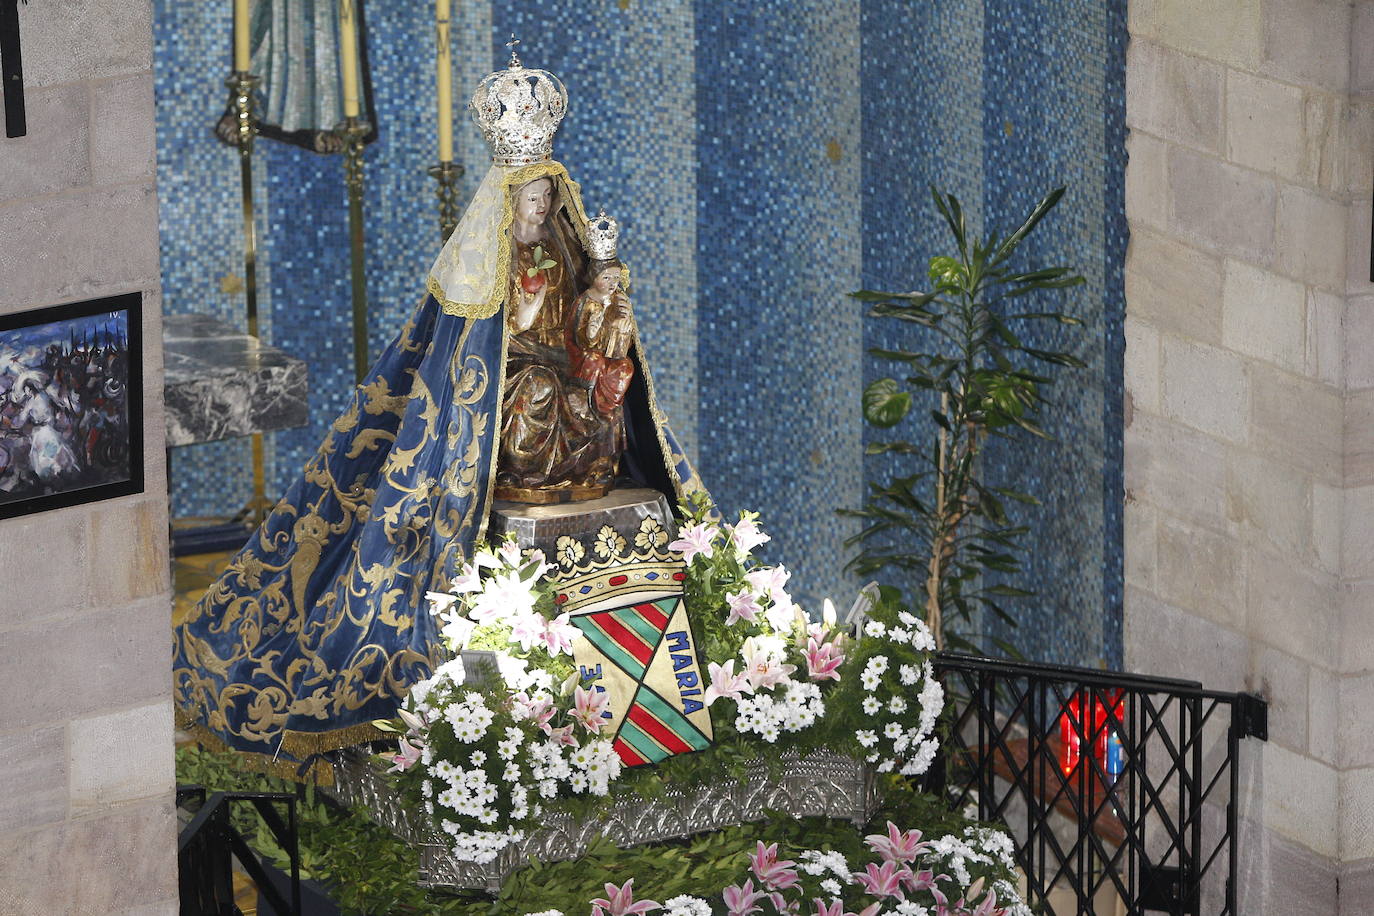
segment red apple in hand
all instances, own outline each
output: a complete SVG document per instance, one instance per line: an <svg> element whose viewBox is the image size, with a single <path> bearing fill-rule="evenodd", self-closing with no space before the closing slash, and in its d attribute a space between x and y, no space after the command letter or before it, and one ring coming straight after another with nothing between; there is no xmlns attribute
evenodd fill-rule
<svg viewBox="0 0 1374 916"><path fill-rule="evenodd" d="M535 295L546 286L546 270L555 266L557 263L547 257L541 246L536 246L532 254L533 266L521 272L520 280L522 288L527 295Z"/></svg>
<svg viewBox="0 0 1374 916"><path fill-rule="evenodd" d="M546 286L546 280L543 271L531 269L522 272L520 279L522 288L527 295L535 295Z"/></svg>

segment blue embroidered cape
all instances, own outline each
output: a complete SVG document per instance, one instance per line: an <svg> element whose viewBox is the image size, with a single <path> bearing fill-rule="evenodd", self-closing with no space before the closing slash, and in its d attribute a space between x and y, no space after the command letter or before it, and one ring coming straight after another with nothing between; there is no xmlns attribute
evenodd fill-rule
<svg viewBox="0 0 1374 916"><path fill-rule="evenodd" d="M180 724L207 743L244 752L258 769L329 780L329 771L311 758L321 752L382 736L369 722L392 716L411 684L428 676L444 655L424 594L444 589L487 528L499 428L505 332L504 308L486 319L446 314L431 293L376 362L317 452L259 529L174 633L174 689ZM700 484L653 402L651 381L636 348L637 373L625 403L628 448L621 471L667 494L672 502Z"/></svg>

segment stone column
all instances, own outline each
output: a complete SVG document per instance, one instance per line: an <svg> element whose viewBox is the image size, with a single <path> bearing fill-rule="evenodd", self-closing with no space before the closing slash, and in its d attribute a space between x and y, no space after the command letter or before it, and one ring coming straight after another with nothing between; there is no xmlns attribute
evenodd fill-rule
<svg viewBox="0 0 1374 916"><path fill-rule="evenodd" d="M137 290L143 292L145 493L0 522L0 787L0 914L176 914L177 908L172 712L170 701L170 595L163 437L160 298L155 175L151 10L148 0L90 3L77 0L49 0L19 6L29 126L28 137L0 140L0 314Z"/></svg>
<svg viewBox="0 0 1374 916"><path fill-rule="evenodd" d="M1127 264L1126 445L1126 660L1128 669L1200 679L1212 687L1258 691L1270 700L1270 741L1244 747L1239 913L1363 913L1368 892L1351 894L1351 861L1374 856L1374 836L1362 811L1374 803L1374 784L1362 781L1374 759L1374 744L1353 723L1365 681L1356 674L1374 667L1369 617L1374 590L1358 585L1374 575L1357 557L1373 554L1374 524L1358 508L1363 486L1351 449L1364 388L1374 387L1374 337L1356 330L1374 311L1369 275L1371 111L1359 88L1374 35L1366 9L1336 0L1131 0L1127 120L1130 128L1127 209L1132 236Z"/></svg>

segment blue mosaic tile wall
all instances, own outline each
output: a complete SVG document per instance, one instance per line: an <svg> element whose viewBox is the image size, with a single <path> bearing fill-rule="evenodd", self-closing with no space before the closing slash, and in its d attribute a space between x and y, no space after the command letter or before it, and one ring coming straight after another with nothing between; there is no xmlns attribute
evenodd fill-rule
<svg viewBox="0 0 1374 916"><path fill-rule="evenodd" d="M454 5L455 94L462 99L481 76L504 60L509 32L521 35L523 59L560 75L573 98L555 153L581 184L589 207L604 206L623 223L622 254L634 268L636 308L662 403L723 509L757 508L775 539L763 552L793 568L797 597L814 606L825 594L847 603L858 584L842 571L853 526L834 511L861 502L866 481L890 474L894 466L864 457L858 397L866 381L890 371L865 354L866 347L921 344L909 331L870 319L844 294L858 287L907 289L921 284L926 258L948 247L926 190L931 181L961 196L977 225L1003 226L1048 187L1066 182L1071 192L1029 254L1077 266L1090 280L1070 301L1090 326L1072 342L1091 367L1062 389L1051 423L1059 444L998 448L988 457L987 472L1042 494L1047 507L1026 518L1040 597L1017 606L1024 623L1014 638L1031 657L1091 664L1120 662L1122 264L1124 260L1124 0L953 0L931 5L899 0L759 0L753 3L481 0ZM207 311L241 324L243 301L232 280L243 275L236 153L212 142L208 129L224 102L230 6L155 0L164 287L168 311ZM264 142L256 165L262 246L259 291L265 337L310 362L312 426L269 436L269 489L280 490L295 475L340 410L352 379L346 212L341 160ZM371 344L380 349L415 303L439 241L433 196L432 5L375 5L369 47L381 138L368 149L367 241ZM250 495L247 443L237 441L179 449L173 457L173 512L178 515L230 514ZM488 165L481 138L460 113L456 147L469 193Z"/></svg>

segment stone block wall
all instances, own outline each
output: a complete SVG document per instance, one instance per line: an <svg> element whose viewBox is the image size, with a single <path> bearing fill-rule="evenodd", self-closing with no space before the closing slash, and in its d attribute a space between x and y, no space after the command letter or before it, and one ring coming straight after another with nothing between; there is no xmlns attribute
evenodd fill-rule
<svg viewBox="0 0 1374 916"><path fill-rule="evenodd" d="M0 522L0 914L176 914L177 908L172 709L170 701L170 596L162 417L159 276L154 151L151 4L49 0L19 6L29 135L0 141L0 314L138 290L144 294L145 493Z"/></svg>
<svg viewBox="0 0 1374 916"><path fill-rule="evenodd" d="M1374 145L1374 4L1316 0L1131 0L1129 8L1127 213L1132 237L1127 261L1125 658L1127 669L1201 680L1210 687L1260 692L1270 700L1270 741L1244 747L1240 913L1362 913L1374 884L1374 743L1364 733L1374 689L1374 511L1374 298L1370 272L1371 153Z"/></svg>

